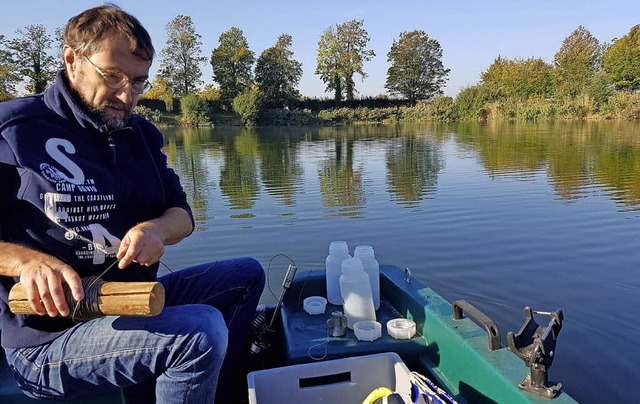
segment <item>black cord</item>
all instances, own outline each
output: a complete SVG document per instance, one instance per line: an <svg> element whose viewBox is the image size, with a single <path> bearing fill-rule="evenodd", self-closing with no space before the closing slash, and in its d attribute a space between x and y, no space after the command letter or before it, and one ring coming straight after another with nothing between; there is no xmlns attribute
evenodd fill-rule
<svg viewBox="0 0 640 404"><path fill-rule="evenodd" d="M272 289L270 283L270 268L272 261L276 258L281 256L286 258L290 261L293 266L296 266L295 262L288 256L286 254L280 253L275 255L269 260L266 271L266 284L269 291L274 299L276 300L278 299Z"/></svg>

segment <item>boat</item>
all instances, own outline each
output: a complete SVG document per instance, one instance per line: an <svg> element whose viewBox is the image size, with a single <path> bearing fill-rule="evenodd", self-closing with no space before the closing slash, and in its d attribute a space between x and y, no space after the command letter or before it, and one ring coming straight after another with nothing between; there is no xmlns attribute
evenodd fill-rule
<svg viewBox="0 0 640 404"><path fill-rule="evenodd" d="M334 402L332 394L339 394L343 403L381 402L384 395L388 403L399 385L417 394L416 386L422 378L436 391L458 403L576 403L574 399L562 389L562 384L549 381L549 369L556 354L556 343L563 321L562 311L537 312L528 307L524 308L525 319L519 331L507 333L507 343L503 344L497 324L467 301L459 300L450 303L422 282L413 277L410 270L392 265L380 265L380 307L376 312L376 321L382 325L379 337L361 340L341 321L342 307L328 303L320 314L310 314L304 307L305 298L326 296L325 270L296 271L294 266L289 266L277 304L262 307L256 318L250 360L247 365L248 403L255 404L282 402L302 402L306 404ZM0 366L0 402L22 403L33 402L18 389L3 360ZM127 402L126 394L122 391L108 395L78 399L73 402L94 403ZM406 323L415 328L415 334L395 335L398 330L404 332ZM390 321L405 320L402 326L391 328ZM541 317L549 320L541 325L535 320ZM354 394L354 387L366 389Z"/></svg>

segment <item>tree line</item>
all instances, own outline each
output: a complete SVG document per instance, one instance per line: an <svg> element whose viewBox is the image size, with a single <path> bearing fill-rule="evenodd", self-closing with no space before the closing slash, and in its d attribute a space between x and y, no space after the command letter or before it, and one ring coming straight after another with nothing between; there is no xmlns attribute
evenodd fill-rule
<svg viewBox="0 0 640 404"><path fill-rule="evenodd" d="M275 44L264 51L256 58L240 28L233 27L219 36L218 42L209 59L213 72L213 81L217 86L203 85L201 66L208 59L202 55L202 37L197 31L190 16L179 15L166 25L167 42L160 52L160 68L153 82L155 91L148 96L160 99L169 95L177 97L203 93L206 98L217 97L225 107L231 107L235 98L244 91L257 89L266 105L280 107L301 96L297 88L303 72L301 62L294 59L291 49L293 37L285 32L278 37ZM57 28L53 39L42 25L31 25L17 31L14 40L0 34L0 97L7 98L14 97L19 83L25 83L27 91L35 93L43 90L53 79L61 64L54 55L62 49L61 29ZM390 93L414 101L430 99L439 94L449 72L442 64L442 49L437 41L428 37L424 31L402 32L389 51L388 59L391 64L385 86ZM352 20L329 27L320 35L317 51L317 66L315 72L334 95L335 102L354 99L355 89L354 74L366 78L364 64L375 56L375 52L367 47L370 39L362 20Z"/></svg>
<svg viewBox="0 0 640 404"><path fill-rule="evenodd" d="M241 29L233 27L221 34L209 58L203 56L201 35L197 31L190 16L179 15L166 25L167 41L159 53L160 67L152 82L153 88L142 98L162 101L170 112L175 99L179 99L184 120L193 123L205 120L213 104L224 110L234 111L246 122L254 122L265 109L285 109L297 105L302 97L297 88L303 72L301 63L294 58L291 35L282 33L273 45L256 57ZM571 99L586 97L597 105L605 103L615 91L637 91L640 87L640 25L635 25L625 36L603 44L583 26L579 26L564 40L551 63L535 57L510 59L498 56L481 75L481 80L475 85L462 89L455 99L457 117L486 118L487 105L498 100L513 99ZM385 86L391 97L404 99L413 104L419 101L432 101L441 94L450 72L442 63L443 50L439 42L420 30L401 32L393 42L387 54L388 67ZM12 40L0 34L0 100L15 97L17 87L22 83L28 92L36 93L44 90L62 64L59 54L62 47L61 28L49 35L43 25L31 25L17 31ZM333 95L334 107L345 101L354 101L356 90L355 77L366 78L365 64L377 55L368 46L369 36L361 19L328 26L318 39L315 72ZM207 62L211 63L213 84L204 85L200 66Z"/></svg>

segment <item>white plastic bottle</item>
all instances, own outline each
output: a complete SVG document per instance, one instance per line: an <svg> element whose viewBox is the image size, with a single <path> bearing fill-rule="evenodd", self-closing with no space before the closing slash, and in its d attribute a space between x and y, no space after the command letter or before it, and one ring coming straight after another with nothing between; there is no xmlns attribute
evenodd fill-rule
<svg viewBox="0 0 640 404"><path fill-rule="evenodd" d="M326 277L327 299L331 304L338 305L342 305L342 296L341 296L339 279L342 271L342 261L347 258L351 258L348 251L348 244L344 241L334 241L330 243L329 254L326 259Z"/></svg>
<svg viewBox="0 0 640 404"><path fill-rule="evenodd" d="M365 271L369 276L375 311L378 310L380 306L380 273L379 264L375 257L373 246L365 245L360 245L355 248L354 257L360 258L362 262Z"/></svg>
<svg viewBox="0 0 640 404"><path fill-rule="evenodd" d="M360 321L376 321L376 316L369 278L363 267L362 262L359 258L347 258L342 263L342 273L339 280L343 304L344 313L347 319L347 326L351 329L353 329L354 324Z"/></svg>

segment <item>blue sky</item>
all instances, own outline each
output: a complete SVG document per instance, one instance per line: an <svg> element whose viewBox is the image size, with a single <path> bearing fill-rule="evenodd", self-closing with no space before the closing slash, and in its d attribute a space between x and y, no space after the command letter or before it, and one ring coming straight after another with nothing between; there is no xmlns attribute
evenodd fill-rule
<svg viewBox="0 0 640 404"><path fill-rule="evenodd" d="M432 38L439 41L444 50L443 63L451 72L444 93L453 97L464 87L479 82L480 74L498 57L515 58L539 57L550 63L566 37L581 24L603 43L625 35L635 25L640 23L640 0L562 0L512 1L398 0L394 1L328 0L321 1L267 0L177 0L170 1L116 0L112 2L139 18L149 31L158 52L165 46L167 24L178 15L190 15L202 39L202 55L209 59L221 33L234 26L242 30L257 58L264 49L273 46L280 33L292 34L294 58L303 63L304 73L298 89L303 95L315 97L330 97L323 82L315 74L317 43L322 32L330 26L354 19L363 20L370 37L369 47L376 52L376 57L363 67L368 76L362 81L356 76L356 88L361 96L374 96L385 92L384 85L388 67L387 54L393 41L402 31L423 30ZM4 0L0 14L0 33L8 37L15 37L15 30L33 24L43 24L52 35L55 27L62 27L70 17L87 8L97 5L101 1L73 0ZM212 83L210 63L201 66L205 83ZM153 77L160 62L156 60L150 72Z"/></svg>

